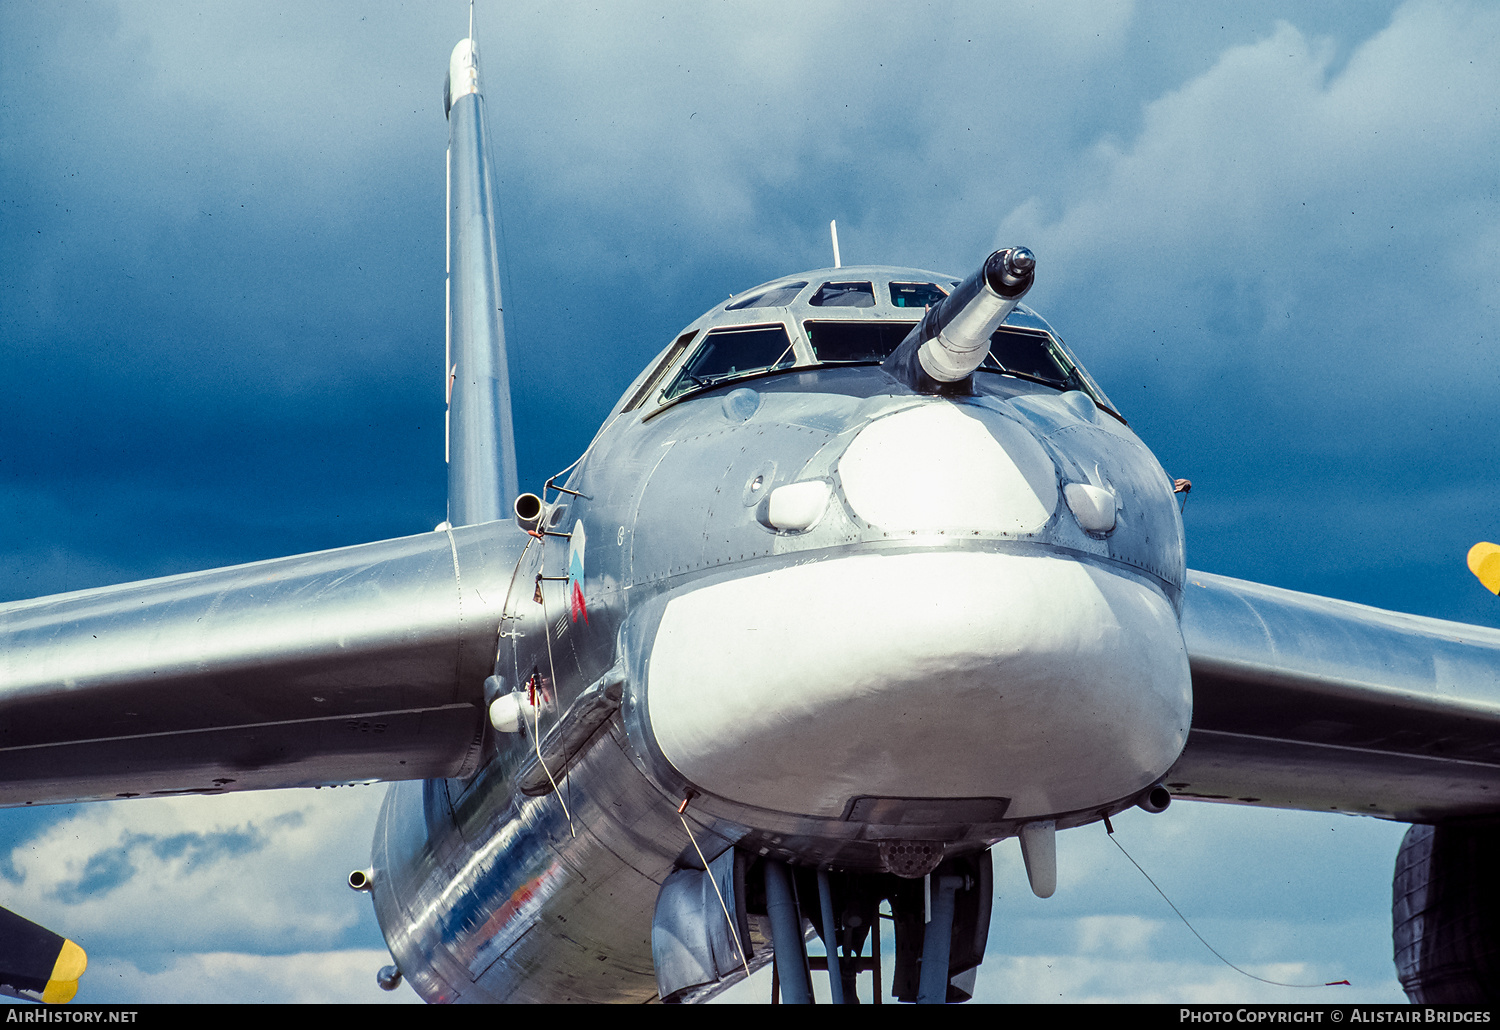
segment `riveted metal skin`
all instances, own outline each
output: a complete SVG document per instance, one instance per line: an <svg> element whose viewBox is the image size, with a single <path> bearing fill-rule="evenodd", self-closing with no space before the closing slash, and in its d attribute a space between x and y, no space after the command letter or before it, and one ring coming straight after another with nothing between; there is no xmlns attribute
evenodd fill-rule
<svg viewBox="0 0 1500 1030"><path fill-rule="evenodd" d="M544 744L569 730L555 721L618 662L625 671L619 714L593 736L555 791L531 797L513 789L538 750L533 733L484 735L482 772L471 779L395 786L382 816L373 862L377 911L399 965L418 992L433 1000L640 999L653 991L648 928L660 885L692 849L676 813L682 797L694 797L686 815L710 857L732 845L793 861L881 871L881 840L944 841L952 854L981 850L1042 813L1066 828L1127 807L1169 767L1186 736L1191 706L1177 620L1182 581L1181 532L1166 475L1121 420L1090 405L1082 419L1056 388L981 369L971 398L938 398L917 393L874 364L797 368L667 399L660 389L632 411L617 410L566 482L568 513L559 531L586 533L580 606L569 595L569 540L535 540L520 562L502 615L496 671L510 690L534 684L543 696L538 732ZM1102 604L1146 605L1169 660L1153 713L1167 725L1156 757L1102 784L1083 784L1058 807L1012 772L1009 780L932 767L927 778L841 784L817 800L781 791L775 755L721 783L710 772L730 761L680 743L702 727L676 727L669 756L660 736L682 706L655 699L680 688L670 669L720 652L719 644L683 651L680 632L699 633L693 614L716 592L755 582L830 572L832 585L850 563L866 566L890 594L802 612L808 648L860 617L884 635L915 626L936 645L951 639L940 612L954 590L1000 599L1007 584L985 578L1014 569L1032 589L1055 573ZM935 515L916 526L872 523L849 503L840 464L862 431L940 404L1005 469L1015 451L1026 468L1001 482L1025 490L1042 521L1023 530L943 499L952 487L911 468L890 470L892 488L929 494ZM1107 541L1083 532L1059 497L1060 482L1105 474L1123 498L1119 527ZM765 499L780 486L814 480L829 483L831 496L822 517L807 531L780 532L764 520ZM929 747L946 731L929 727L919 736L875 705L837 733L866 748ZM967 684L955 697L930 696L954 727L991 686L970 662L945 678ZM737 628L747 667L774 660L787 635L767 633L762 648L743 644L773 613L747 609ZM876 282L952 279L919 270L855 268L837 274ZM899 795L1017 798L955 804L923 817ZM689 329L766 321L765 310L714 311ZM910 669L901 681L882 685L893 703L938 681ZM879 303L840 318L888 319L906 313ZM832 683L826 703L808 694L810 726L839 701ZM812 782L828 781L827 771L804 766L799 773ZM1045 325L1025 309L1012 316L1029 327ZM980 467L961 474L982 480L992 472ZM725 690L754 693L724 676ZM897 821L879 825L852 811Z"/></svg>

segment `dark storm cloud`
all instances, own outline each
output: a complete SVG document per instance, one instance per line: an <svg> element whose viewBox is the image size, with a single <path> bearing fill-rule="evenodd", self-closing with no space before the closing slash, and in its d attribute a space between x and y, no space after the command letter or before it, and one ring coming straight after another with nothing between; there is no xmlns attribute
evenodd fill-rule
<svg viewBox="0 0 1500 1030"><path fill-rule="evenodd" d="M46 569L73 569L55 589L123 575L168 572L423 530L442 518L440 347L442 141L436 85L454 28L393 5L360 20L340 10L99 6L5 11L18 59L5 64L6 97L54 97L59 102L4 107L9 220L4 232L4 498L9 597L36 593ZM1263 44L1275 29L1268 12L1210 23L1085 2L1060 12L1043 5L906 5L729 7L481 9L479 23L506 234L504 276L524 479L532 483L576 457L620 389L676 329L719 298L796 267L828 264L827 219L839 217L846 256L962 271L989 246L1002 219L1044 250L1039 302L1054 298L1060 326L1148 427L1169 422L1155 399L1188 392L1184 336L1236 340L1265 318L1266 290L1184 250L1148 305L1131 302L1133 260L1081 265L1063 228L1111 173L1111 148L1133 155L1183 144L1158 126L1175 93L1212 89L1213 53ZM1270 384L1297 371L1244 363L1231 370L1235 393L1293 430L1305 417ZM1332 75L1374 25L1368 15L1308 44L1327 52L1294 66ZM1150 328L1130 325L1135 360L1119 358L1120 323L1105 311L1154 311ZM1216 213L1193 210L1180 232L1195 245L1215 232ZM1172 422L1225 421L1224 405L1198 405ZM1101 257L1133 250L1120 233L1092 249ZM1192 464L1246 464L1231 451Z"/></svg>
<svg viewBox="0 0 1500 1030"><path fill-rule="evenodd" d="M247 9L7 8L1 17L13 56L4 66L4 194L8 197L0 278L5 444L0 460L9 547L26 576L6 585L9 596L87 584L87 569L129 568L156 574L415 531L441 519L441 410L431 341L441 334L441 176L431 174L445 128L433 120L432 55L411 83L397 66L366 77L355 91L344 77L369 41L345 23L335 44L330 13L262 20ZM36 582L41 539L50 554L87 551L82 576L49 585ZM172 527L173 543L141 541L140 526ZM35 517L50 507L62 513L47 532ZM405 134L420 121L426 139L414 147ZM90 525L106 527L85 550Z"/></svg>
<svg viewBox="0 0 1500 1030"><path fill-rule="evenodd" d="M1461 559L1471 543L1495 532L1492 516L1473 499L1500 489L1485 443L1500 432L1500 348L1493 328L1500 260L1491 242L1500 236L1493 155L1500 142L1500 91L1491 72L1500 60L1500 22L1492 9L1466 4L1408 4L1375 34L1348 47L1281 22L1255 40L1224 50L1210 69L1146 106L1139 133L1094 147L1090 174L1059 198L1022 205L1001 226L1052 257L1055 276L1037 291L1055 323L1093 355L1094 368L1169 468L1198 482L1187 520L1190 564L1405 610L1494 624L1497 612L1472 586Z"/></svg>

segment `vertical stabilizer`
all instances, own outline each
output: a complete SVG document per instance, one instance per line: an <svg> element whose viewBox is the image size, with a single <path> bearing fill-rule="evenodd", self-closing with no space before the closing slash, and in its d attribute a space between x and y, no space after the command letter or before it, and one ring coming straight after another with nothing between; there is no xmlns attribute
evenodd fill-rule
<svg viewBox="0 0 1500 1030"><path fill-rule="evenodd" d="M445 101L451 130L447 159L447 385L448 523L459 526L507 518L518 491L516 452L497 260L495 195L479 80L477 49L471 39L463 39L452 52Z"/></svg>

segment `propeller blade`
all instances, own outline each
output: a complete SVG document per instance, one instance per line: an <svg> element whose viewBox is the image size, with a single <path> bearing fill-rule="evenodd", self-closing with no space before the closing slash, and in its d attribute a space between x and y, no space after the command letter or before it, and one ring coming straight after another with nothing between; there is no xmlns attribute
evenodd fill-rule
<svg viewBox="0 0 1500 1030"><path fill-rule="evenodd" d="M1473 573L1490 592L1500 595L1500 546L1487 542L1481 542L1474 545L1468 553L1468 566Z"/></svg>
<svg viewBox="0 0 1500 1030"><path fill-rule="evenodd" d="M66 1003L76 995L80 978L87 966L87 957L83 949L74 942L0 907L0 994L52 1004Z"/></svg>

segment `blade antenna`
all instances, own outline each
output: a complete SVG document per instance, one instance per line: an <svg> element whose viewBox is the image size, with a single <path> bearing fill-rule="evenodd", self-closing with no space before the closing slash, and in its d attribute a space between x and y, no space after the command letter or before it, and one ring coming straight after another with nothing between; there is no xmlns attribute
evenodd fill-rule
<svg viewBox="0 0 1500 1030"><path fill-rule="evenodd" d="M842 268L836 220L830 220L830 229L834 258L834 268Z"/></svg>

